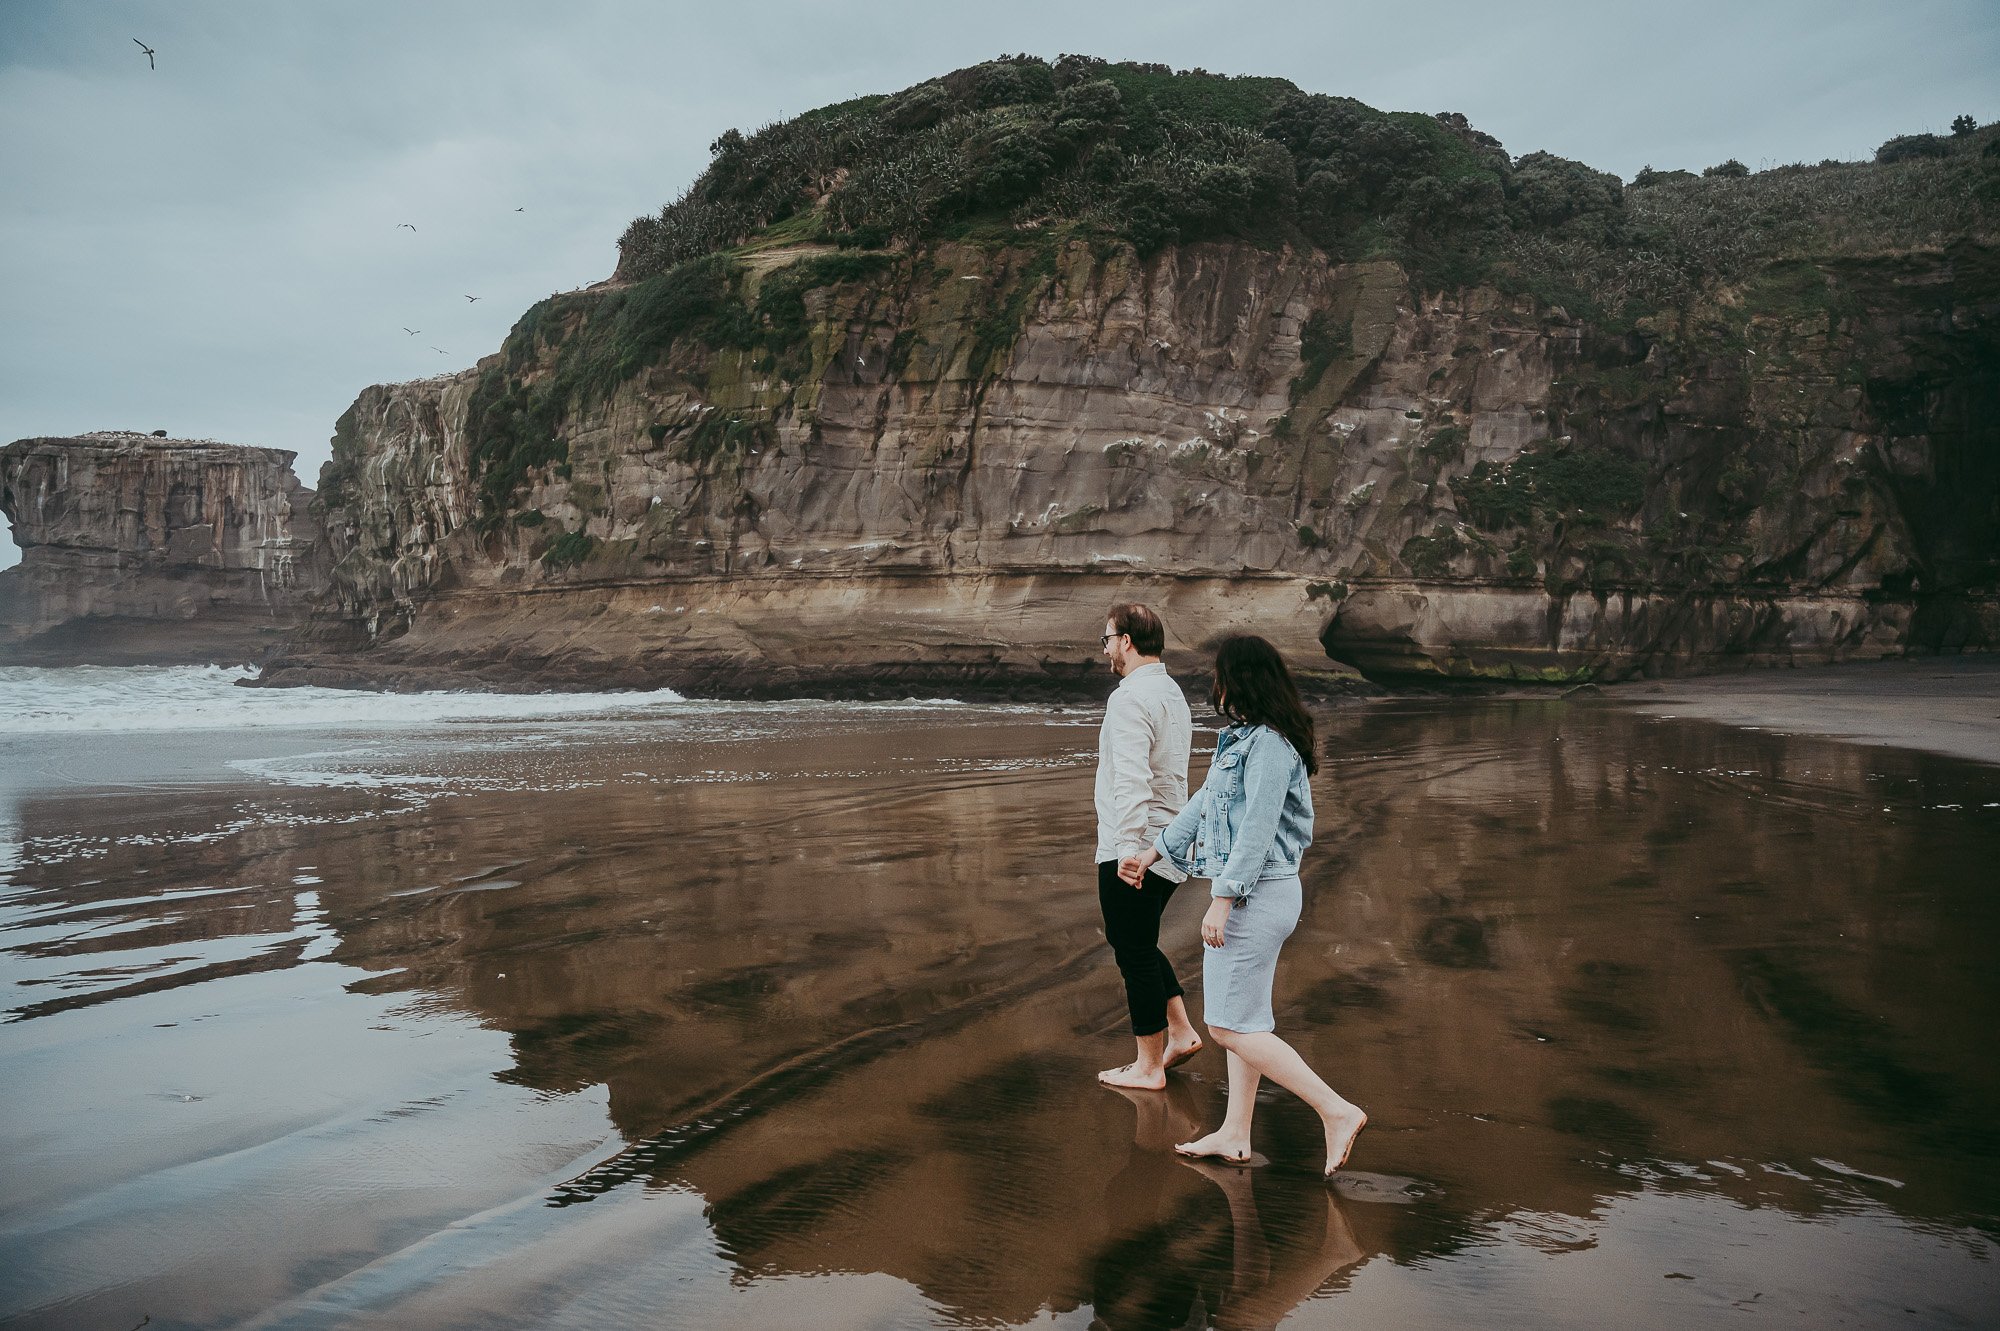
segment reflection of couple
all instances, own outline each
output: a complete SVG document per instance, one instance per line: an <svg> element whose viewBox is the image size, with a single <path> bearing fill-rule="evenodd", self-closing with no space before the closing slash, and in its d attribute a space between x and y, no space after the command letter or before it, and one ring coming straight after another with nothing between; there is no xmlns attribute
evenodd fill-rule
<svg viewBox="0 0 2000 1331"><path fill-rule="evenodd" d="M1132 1157L1106 1189L1107 1218L1123 1239L1103 1249L1093 1273L1094 1329L1113 1331L1126 1327L1211 1326L1238 1331L1276 1326L1297 1307L1367 1255L1334 1188L1302 1186L1294 1177L1274 1177L1204 1159L1182 1161L1218 1189L1226 1206L1226 1224L1209 1198L1192 1197L1172 1187L1167 1173L1178 1172L1157 1153L1195 1130L1200 1118L1188 1083L1174 1077L1163 1092L1121 1091L1137 1108Z"/></svg>
<svg viewBox="0 0 2000 1331"><path fill-rule="evenodd" d="M1303 902L1298 866L1314 830L1309 778L1316 770L1313 723L1278 652L1260 636L1230 637L1217 649L1210 703L1225 722L1203 787L1185 799L1192 726L1186 701L1163 665L1164 629L1158 615L1142 604L1113 607L1102 635L1103 651L1121 682L1108 703L1101 733L1096 789L1099 889L1106 933L1124 980L1137 1048L1134 1063L1099 1074L1107 1085L1130 1090L1164 1090L1168 1070L1203 1048L1169 961L1157 946L1161 914L1179 882L1194 876L1209 879L1211 901L1202 924L1204 1025L1228 1058L1228 1109L1221 1129L1174 1147L1182 1155L1241 1163L1250 1160L1255 1093L1264 1076L1300 1096L1323 1120L1328 1176L1342 1166L1368 1117L1325 1083L1275 1030L1271 993L1279 950L1298 922Z"/></svg>

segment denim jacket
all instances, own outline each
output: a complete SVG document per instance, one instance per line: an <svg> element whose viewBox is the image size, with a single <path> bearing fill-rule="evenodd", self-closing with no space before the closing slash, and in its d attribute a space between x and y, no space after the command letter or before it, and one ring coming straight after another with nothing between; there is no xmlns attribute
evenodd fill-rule
<svg viewBox="0 0 2000 1331"><path fill-rule="evenodd" d="M1266 726L1237 725L1222 730L1203 786L1155 840L1155 850L1190 875L1209 878L1213 897L1247 896L1257 880L1294 876L1313 835L1313 806L1306 765L1284 737Z"/></svg>

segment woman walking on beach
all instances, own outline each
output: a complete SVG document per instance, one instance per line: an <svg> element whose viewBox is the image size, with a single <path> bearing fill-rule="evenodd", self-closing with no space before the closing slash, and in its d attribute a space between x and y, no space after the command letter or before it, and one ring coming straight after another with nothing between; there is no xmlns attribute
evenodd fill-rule
<svg viewBox="0 0 2000 1331"><path fill-rule="evenodd" d="M1191 875L1210 878L1212 902L1202 922L1205 1024L1228 1058L1228 1109L1219 1130L1174 1148L1185 1156L1248 1162L1256 1091L1266 1075L1307 1102L1323 1120L1327 1177L1343 1165L1368 1116L1332 1089L1275 1030L1272 993L1278 953L1300 918L1303 900L1298 865L1314 834L1309 778L1316 770L1314 725L1277 650L1262 637L1240 636L1223 641L1217 652L1210 703L1226 721L1203 787L1146 851L1122 861L1119 875L1131 884L1163 856Z"/></svg>

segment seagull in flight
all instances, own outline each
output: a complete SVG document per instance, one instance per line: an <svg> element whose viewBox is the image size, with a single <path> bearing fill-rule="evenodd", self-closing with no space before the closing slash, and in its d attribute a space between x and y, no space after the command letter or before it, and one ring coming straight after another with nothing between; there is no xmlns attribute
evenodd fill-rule
<svg viewBox="0 0 2000 1331"><path fill-rule="evenodd" d="M464 295L468 302L475 302L482 298L472 295Z"/></svg>
<svg viewBox="0 0 2000 1331"><path fill-rule="evenodd" d="M398 229L405 228L412 230L413 234L417 230L413 224L406 223L398 224Z"/></svg>
<svg viewBox="0 0 2000 1331"><path fill-rule="evenodd" d="M443 349L433 345L429 348L431 349L439 354L449 354Z"/></svg>
<svg viewBox="0 0 2000 1331"><path fill-rule="evenodd" d="M136 37L132 39L141 47L143 52L147 55L149 63L149 69L156 69L156 64L154 58L156 53L155 49L148 46L142 41Z"/></svg>
<svg viewBox="0 0 2000 1331"><path fill-rule="evenodd" d="M524 212L524 207L518 207L513 211L520 212Z"/></svg>
<svg viewBox="0 0 2000 1331"><path fill-rule="evenodd" d="M416 330L410 329L406 326L403 326L403 330L409 335L414 336L418 334L421 330Z"/></svg>

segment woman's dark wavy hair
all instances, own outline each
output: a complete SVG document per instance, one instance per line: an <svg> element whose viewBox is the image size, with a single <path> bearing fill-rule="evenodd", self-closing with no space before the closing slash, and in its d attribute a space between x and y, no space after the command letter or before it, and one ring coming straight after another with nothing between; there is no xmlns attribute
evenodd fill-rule
<svg viewBox="0 0 2000 1331"><path fill-rule="evenodd" d="M1317 772L1314 723L1302 703L1293 680L1279 653L1267 640L1252 634L1225 639L1217 649L1210 700L1216 712L1234 722L1266 725L1284 737L1301 757L1309 774Z"/></svg>

